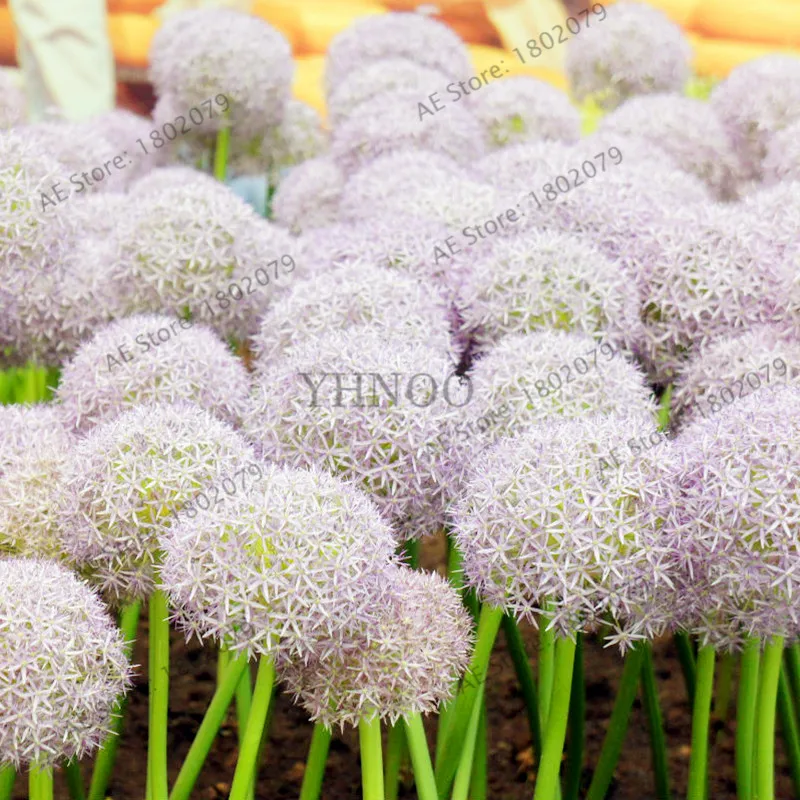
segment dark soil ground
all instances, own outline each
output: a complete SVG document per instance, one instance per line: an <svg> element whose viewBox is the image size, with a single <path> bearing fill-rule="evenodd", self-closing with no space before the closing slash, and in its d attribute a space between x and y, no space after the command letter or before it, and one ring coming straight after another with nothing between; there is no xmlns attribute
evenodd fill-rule
<svg viewBox="0 0 800 800"><path fill-rule="evenodd" d="M488 800L531 800L533 789L532 753L523 702L501 631L492 657L487 691L489 767ZM216 658L213 648L201 648L195 641L187 646L179 635L173 635L169 740L170 754L170 783L174 780L215 688ZM293 706L289 697L278 695L258 782L256 800L281 800L298 797L312 729L303 710ZM655 662L668 743L673 797L685 797L690 747L690 714L681 672L671 638L655 643ZM117 768L109 793L112 800L143 800L145 787L147 719L146 649L137 645L134 655L138 675L130 699ZM584 776L586 787L599 754L623 664L616 650L604 650L597 640L587 639L585 651L587 703L587 741ZM654 797L649 738L645 715L637 698L621 758L607 800L646 800ZM324 800L361 800L357 733L350 730L333 737L322 796ZM237 736L235 720L232 713L206 764L193 796L199 800L221 800L227 797L235 765ZM734 724L717 719L712 722L717 732L712 751L710 800L736 798L734 768ZM785 800L794 797L780 740L777 747L776 797ZM435 568L443 563L443 542L427 545L422 557L424 567ZM522 632L535 663L536 632L526 626ZM400 797L409 800L417 796L410 782L400 788ZM68 793L57 777L56 799L67 800ZM27 797L20 779L14 800ZM146 620L141 627L141 641L146 641ZM429 735L434 731L433 720L428 720Z"/></svg>

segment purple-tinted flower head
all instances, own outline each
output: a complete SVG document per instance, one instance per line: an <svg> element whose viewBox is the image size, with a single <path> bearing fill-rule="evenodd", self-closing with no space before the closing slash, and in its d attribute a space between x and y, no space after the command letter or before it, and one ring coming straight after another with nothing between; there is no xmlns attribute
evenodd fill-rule
<svg viewBox="0 0 800 800"><path fill-rule="evenodd" d="M482 128L477 119L464 107L455 104L433 118L420 120L417 108L420 94L412 89L391 93L366 101L355 108L349 117L332 132L331 155L347 174L351 174L383 155L408 149L421 149L445 155L462 165L468 166L485 154Z"/></svg>
<svg viewBox="0 0 800 800"><path fill-rule="evenodd" d="M610 142L617 135L642 137L654 146L666 151L680 168L699 177L719 199L733 199L736 194L736 184L742 176L743 169L734 150L726 129L714 110L708 103L696 99L670 94L656 94L632 98L601 121L599 130Z"/></svg>
<svg viewBox="0 0 800 800"><path fill-rule="evenodd" d="M573 106L565 93L548 83L526 76L515 76L489 84L476 98L473 112L483 127L486 146L491 149L528 141L553 140L575 143L581 138L581 120L579 111Z"/></svg>
<svg viewBox="0 0 800 800"><path fill-rule="evenodd" d="M274 221L288 228L295 233L332 224L337 221L340 198L345 184L345 175L330 156L320 156L295 165L280 182L272 200L272 210Z"/></svg>
<svg viewBox="0 0 800 800"><path fill-rule="evenodd" d="M484 181L501 190L514 190L523 191L535 185L534 180L543 175L556 175L561 174L565 165L576 160L576 150L571 144L563 141L539 140L512 144L492 151L476 163L473 168L477 179Z"/></svg>
<svg viewBox="0 0 800 800"><path fill-rule="evenodd" d="M762 163L772 136L800 119L800 57L777 53L743 63L732 70L725 80L716 86L709 101L726 126L745 169L748 177L759 178L762 173Z"/></svg>
<svg viewBox="0 0 800 800"><path fill-rule="evenodd" d="M184 187L190 187L198 183L208 186L217 186L218 184L210 175L188 166L178 165L155 168L130 186L129 193L133 195L156 194L165 190Z"/></svg>
<svg viewBox="0 0 800 800"><path fill-rule="evenodd" d="M0 131L24 124L27 114L27 104L24 91L7 70L2 70L0 74L0 95L2 99L0 106Z"/></svg>
<svg viewBox="0 0 800 800"><path fill-rule="evenodd" d="M790 249L797 244L797 232L800 228L800 181L786 181L759 190L747 195L742 201L741 210L751 221L753 235L762 236L783 251Z"/></svg>
<svg viewBox="0 0 800 800"><path fill-rule="evenodd" d="M40 404L32 406L0 405L0 554L60 559L62 553L55 506L58 485L70 454L72 439L63 425L56 408L51 405Z"/></svg>
<svg viewBox="0 0 800 800"><path fill-rule="evenodd" d="M389 335L423 342L456 360L451 345L446 308L442 300L416 279L372 264L366 260L359 260L308 280L299 282L272 306L260 323L260 330L253 340L260 370L266 369L290 348L311 339L324 337L333 331L367 325L384 330Z"/></svg>
<svg viewBox="0 0 800 800"><path fill-rule="evenodd" d="M390 13L361 18L334 38L326 54L325 86L328 97L353 74L376 61L394 58L407 58L421 65L457 79L467 79L473 72L469 54L465 45L458 36L446 25L422 15L414 13ZM438 84L430 86L430 93L439 88Z"/></svg>
<svg viewBox="0 0 800 800"><path fill-rule="evenodd" d="M27 767L42 768L83 756L99 748L109 733L116 702L130 688L131 674L123 637L94 592L68 570L51 561L30 559L2 559L0 563L0 630L2 634L0 653L0 763L21 770Z"/></svg>
<svg viewBox="0 0 800 800"><path fill-rule="evenodd" d="M460 293L459 304L465 327L480 346L485 346L511 333L525 333L546 328L595 334L606 331L617 341L625 341L630 346L641 340L643 334L638 315L638 294L617 263L608 259L589 241L570 234L533 229L516 237L497 239L484 257L476 261Z"/></svg>
<svg viewBox="0 0 800 800"><path fill-rule="evenodd" d="M185 510L161 538L164 555L160 578L172 601L178 626L202 639L213 638L232 650L242 650L250 655L283 653L302 660L325 653L354 616L367 618L377 612L371 587L378 581L394 558L395 540L391 530L372 503L354 487L318 469L302 470L257 463L259 477L247 476L243 486L215 506L195 513Z"/></svg>
<svg viewBox="0 0 800 800"><path fill-rule="evenodd" d="M682 30L661 11L643 3L621 2L606 8L606 18L587 25L580 35L570 40L567 46L565 67L573 92L579 100L593 95L603 108L614 108L631 96L661 92L681 92L690 76L691 48Z"/></svg>
<svg viewBox="0 0 800 800"><path fill-rule="evenodd" d="M480 458L453 512L453 533L464 556L464 572L467 584L475 588L483 601L501 607L518 617L534 621L548 601L553 604L553 625L560 634L572 637L577 630L594 630L601 621L610 621L615 633L607 641L625 647L635 638L650 638L662 631L668 611L656 599L662 586L669 587L670 569L669 549L660 542L660 522L652 500L663 492L657 462L668 457L669 443L649 420L633 413L609 415L599 414L537 426L517 437L503 440Z"/></svg>
<svg viewBox="0 0 800 800"><path fill-rule="evenodd" d="M763 176L766 183L791 182L800 182L800 118L772 136L767 146L766 156L763 163Z"/></svg>
<svg viewBox="0 0 800 800"><path fill-rule="evenodd" d="M406 57L389 57L368 63L345 77L342 82L334 87L328 98L327 107L330 124L334 129L346 121L361 104L373 101L384 95L407 91L414 91L427 102L427 97L437 89L443 89L450 80L447 74ZM465 102L469 102L471 98L467 95Z"/></svg>
<svg viewBox="0 0 800 800"><path fill-rule="evenodd" d="M388 585L375 600L380 606L374 618L367 619L352 615L345 642L335 644L325 659L315 659L306 664L293 662L278 671L287 688L308 712L312 720L328 727L351 725L376 716L392 723L407 715L436 711L440 703L450 699L452 690L468 666L472 639L471 621L455 590L437 574L394 567L387 577Z"/></svg>
<svg viewBox="0 0 800 800"><path fill-rule="evenodd" d="M442 350L362 325L308 341L258 373L250 410L243 425L265 459L298 467L317 465L356 483L375 501L405 540L437 532L443 523L449 452L437 439L447 423L454 423L470 400L469 387L462 384Z"/></svg>
<svg viewBox="0 0 800 800"><path fill-rule="evenodd" d="M57 392L65 424L71 429L85 432L100 422L114 417L135 406L150 403L192 402L236 426L245 408L249 391L249 379L244 366L219 337L208 327L165 315L141 314L116 321L96 332L92 339L83 344L64 369Z"/></svg>
<svg viewBox="0 0 800 800"><path fill-rule="evenodd" d="M170 95L179 113L188 116L193 107L202 113L202 131L214 132L224 126L226 115L233 128L242 135L256 135L281 122L290 94L294 68L290 46L283 34L258 17L223 8L188 10L169 18L155 34L150 49L150 76L158 95ZM228 103L216 99L222 94ZM237 44L232 50L231 41Z"/></svg>
<svg viewBox="0 0 800 800"><path fill-rule="evenodd" d="M154 589L155 569L160 557L159 537L170 524L175 513L215 481L254 460L251 446L231 427L204 410L188 404L139 406L97 426L75 445L63 477L58 511L63 548L70 561L111 599L125 601L148 596Z"/></svg>
<svg viewBox="0 0 800 800"><path fill-rule="evenodd" d="M129 186L134 181L151 171L158 163L158 157L153 153L146 155L140 151L137 145L137 138L147 143L154 126L152 120L121 108L116 108L91 118L90 124L112 147L116 155L121 155L123 167L120 171L125 186ZM168 121L173 122L174 118Z"/></svg>
<svg viewBox="0 0 800 800"><path fill-rule="evenodd" d="M684 424L716 414L721 408L771 385L784 384L800 385L800 339L790 326L774 325L756 325L745 331L714 340L690 361L679 377L672 402L673 416Z"/></svg>

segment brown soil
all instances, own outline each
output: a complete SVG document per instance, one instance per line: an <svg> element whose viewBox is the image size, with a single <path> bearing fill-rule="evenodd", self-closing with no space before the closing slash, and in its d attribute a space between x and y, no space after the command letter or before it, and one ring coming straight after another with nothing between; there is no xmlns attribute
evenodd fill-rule
<svg viewBox="0 0 800 800"><path fill-rule="evenodd" d="M523 702L502 632L492 655L487 694L489 751L489 777L488 800L531 800L533 789L531 747ZM201 647L195 642L187 645L175 634L172 649L169 742L170 782L174 780L214 690L216 666L214 649ZM293 706L288 696L278 695L259 776L256 800L281 800L298 797L312 727L302 709ZM673 797L685 797L690 741L690 714L679 664L671 638L655 644L656 671L668 744ZM115 800L143 800L146 769L147 701L146 649L139 644L133 653L138 675L130 699L117 768L108 796ZM585 663L587 697L585 787L599 754L621 671L622 660L614 649L604 650L597 639L586 640ZM654 796L649 739L645 715L637 698L621 758L607 800L645 800ZM348 729L344 734L334 733L322 796L323 800L361 800L357 733ZM192 797L202 800L226 799L235 766L237 733L232 713L211 753ZM714 720L717 737L712 752L710 800L736 798L733 760L734 724ZM781 742L777 746L776 798L785 800L793 796ZM442 541L428 543L423 553L423 567L439 568L443 560ZM522 632L535 669L536 633L526 625ZM404 800L417 798L409 780L399 791ZM56 777L56 800L68 800L67 790ZM25 800L23 781L19 779L14 799ZM142 621L140 641L146 641L147 622ZM429 736L434 731L433 719L427 721Z"/></svg>

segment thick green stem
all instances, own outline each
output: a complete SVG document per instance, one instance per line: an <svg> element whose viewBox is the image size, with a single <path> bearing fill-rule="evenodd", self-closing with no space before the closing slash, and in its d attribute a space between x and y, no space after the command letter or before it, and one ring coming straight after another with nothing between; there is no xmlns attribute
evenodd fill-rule
<svg viewBox="0 0 800 800"><path fill-rule="evenodd" d="M555 635L554 630L546 630L548 619L543 619L540 624L539 631L538 672L539 685L538 689L540 724L541 731L546 730L551 700L554 676Z"/></svg>
<svg viewBox="0 0 800 800"><path fill-rule="evenodd" d="M579 632L576 636L576 647L569 712L569 729L565 775L564 800L578 800L582 773L583 758L585 742L585 724L586 698L584 672L583 637Z"/></svg>
<svg viewBox="0 0 800 800"><path fill-rule="evenodd" d="M619 757L627 730L630 712L635 698L645 650L641 644L637 644L626 655L622 674L609 725L594 774L585 800L603 800L611 782Z"/></svg>
<svg viewBox="0 0 800 800"><path fill-rule="evenodd" d="M156 589L150 597L149 606L149 641L151 670L149 676L148 784L153 800L168 797L167 748L167 738L169 691L169 640L168 603L166 595L162 590Z"/></svg>
<svg viewBox="0 0 800 800"><path fill-rule="evenodd" d="M29 771L29 796L30 800L53 800L54 795L53 782L53 771L51 767L39 769L31 767Z"/></svg>
<svg viewBox="0 0 800 800"><path fill-rule="evenodd" d="M322 787L332 733L330 729L319 723L315 723L310 747L306 762L300 796L300 800L318 800L321 794Z"/></svg>
<svg viewBox="0 0 800 800"><path fill-rule="evenodd" d="M798 715L800 715L800 645L795 643L785 649L784 657L788 671L788 675L789 687L792 694L796 711ZM800 727L800 716L796 717L796 722Z"/></svg>
<svg viewBox="0 0 800 800"><path fill-rule="evenodd" d="M248 664L247 656L241 655L231 659L225 674L214 695L181 769L170 796L170 800L188 800L207 757L213 742L222 724L234 696L237 685Z"/></svg>
<svg viewBox="0 0 800 800"><path fill-rule="evenodd" d="M83 781L78 760L73 759L64 764L63 770L68 792L71 800L85 800L85 795Z"/></svg>
<svg viewBox="0 0 800 800"><path fill-rule="evenodd" d="M753 762L760 663L760 641L751 637L746 642L741 656L737 706L737 716L735 753L737 784L737 792L739 800L752 800L754 785L754 766Z"/></svg>
<svg viewBox="0 0 800 800"><path fill-rule="evenodd" d="M421 715L417 713L404 717L405 732L414 772L417 795L420 800L437 800L438 796L435 778Z"/></svg>
<svg viewBox="0 0 800 800"><path fill-rule="evenodd" d="M399 793L400 774L404 755L407 751L405 726L399 721L388 728L384 779L385 791L385 800L397 800Z"/></svg>
<svg viewBox="0 0 800 800"><path fill-rule="evenodd" d="M551 800L558 795L560 785L559 774L566 733L572 685L572 676L577 642L566 638L558 637L555 644L554 676L551 702L546 727L544 731L543 749L536 781L534 800Z"/></svg>
<svg viewBox="0 0 800 800"><path fill-rule="evenodd" d="M376 716L369 720L360 720L359 725L359 737L362 783L362 800L384 800L381 730L380 718Z"/></svg>
<svg viewBox="0 0 800 800"><path fill-rule="evenodd" d="M488 747L487 714L486 705L482 698L479 705L480 711L475 749L473 756L473 766L469 792L470 800L486 800L488 791Z"/></svg>
<svg viewBox="0 0 800 800"><path fill-rule="evenodd" d="M669 782L668 757L661 710L655 674L655 670L651 643L647 642L643 646L644 654L640 677L645 710L650 734L652 761L656 795L657 800L671 800Z"/></svg>
<svg viewBox="0 0 800 800"><path fill-rule="evenodd" d="M786 669L782 666L778 689L778 708L784 745L789 763L795 797L800 797L800 738L796 721L794 704L791 695Z"/></svg>
<svg viewBox="0 0 800 800"><path fill-rule="evenodd" d="M537 766L541 750L541 732L536 684L524 643L516 621L512 616L505 614L502 623L508 650L512 658L518 682L524 699L533 748L534 762Z"/></svg>
<svg viewBox="0 0 800 800"><path fill-rule="evenodd" d="M687 800L695 800L705 797L708 779L709 726L714 680L715 650L712 645L705 645L698 651L697 672L692 720L691 749L687 796Z"/></svg>
<svg viewBox="0 0 800 800"><path fill-rule="evenodd" d="M111 727L111 733L96 757L89 791L88 800L105 800L108 787L114 768L120 743L121 734L128 702L127 695L119 700L114 710ZM126 655L130 658L137 631L141 608L141 601L137 600L127 605L120 611L119 624L125 643Z"/></svg>
<svg viewBox="0 0 800 800"><path fill-rule="evenodd" d="M255 781L261 740L273 692L275 677L274 663L271 657L261 655L251 707L244 738L241 746L229 798L229 800L246 800Z"/></svg>
<svg viewBox="0 0 800 800"><path fill-rule="evenodd" d="M762 660L759 689L757 715L755 783L754 800L774 800L774 752L776 704L784 642L783 637L775 636L765 646Z"/></svg>
<svg viewBox="0 0 800 800"><path fill-rule="evenodd" d="M477 640L468 671L462 683L448 727L436 773L437 784L440 796L447 796L452 785L469 722L478 691L485 681L492 649L502 618L502 612L500 608L484 605L480 614L477 633Z"/></svg>
<svg viewBox="0 0 800 800"><path fill-rule="evenodd" d="M694 655L692 649L691 642L687 634L683 632L678 632L674 636L679 661L682 671L686 688L689 704L693 706L694 700L696 673L696 668Z"/></svg>
<svg viewBox="0 0 800 800"><path fill-rule="evenodd" d="M217 134L216 139L216 145L214 151L213 175L219 181L224 183L226 178L227 168L227 164L231 131L230 126L226 124Z"/></svg>
<svg viewBox="0 0 800 800"><path fill-rule="evenodd" d="M485 685L481 685L470 718L453 788L451 800L467 800L470 787L478 727L483 703Z"/></svg>
<svg viewBox="0 0 800 800"><path fill-rule="evenodd" d="M727 721L732 694L733 676L735 660L735 655L731 652L726 652L720 656L716 690L713 711L713 717L723 723Z"/></svg>
<svg viewBox="0 0 800 800"><path fill-rule="evenodd" d="M16 770L11 766L10 766L0 768L0 800L11 800L13 790L16 779Z"/></svg>

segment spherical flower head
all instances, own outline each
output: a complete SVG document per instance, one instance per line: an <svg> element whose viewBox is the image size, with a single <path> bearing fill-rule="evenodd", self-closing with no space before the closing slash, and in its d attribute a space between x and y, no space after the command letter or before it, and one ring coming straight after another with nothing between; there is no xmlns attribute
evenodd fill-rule
<svg viewBox="0 0 800 800"><path fill-rule="evenodd" d="M25 94L18 82L14 80L8 70L2 70L0 74L0 96L2 96L2 105L0 105L0 131L16 126L24 124L27 114L27 104Z"/></svg>
<svg viewBox="0 0 800 800"><path fill-rule="evenodd" d="M467 78L473 71L468 50L456 33L446 25L420 14L392 12L361 18L336 36L331 42L326 55L325 77L326 93L329 99L333 96L334 91L352 75L376 61L394 58L406 58L420 65L440 72L452 78ZM431 85L430 92L434 91L438 85Z"/></svg>
<svg viewBox="0 0 800 800"><path fill-rule="evenodd" d="M664 458L670 444L647 417L625 413L612 415L598 414L536 426L520 436L500 441L477 462L462 496L453 509L453 533L464 558L464 578L484 602L500 606L510 614L533 621L551 601L553 624L559 634L572 637L577 631L592 630L607 617L616 631L609 641L625 647L632 639L652 636L660 632L665 611L654 601L661 585L669 586L669 550L659 543L660 527L651 499L662 492L657 462Z"/></svg>
<svg viewBox="0 0 800 800"><path fill-rule="evenodd" d="M272 214L275 222L286 227L294 233L298 233L332 224L337 221L340 198L345 184L345 175L333 159L327 156L320 156L303 162L291 168L278 185L272 200Z"/></svg>
<svg viewBox="0 0 800 800"><path fill-rule="evenodd" d="M174 514L201 491L255 458L251 446L231 427L204 410L188 404L139 406L93 428L73 449L63 477L58 510L63 547L70 561L111 599L123 602L148 596L155 588L155 569L160 557L159 537L170 525Z"/></svg>
<svg viewBox="0 0 800 800"><path fill-rule="evenodd" d="M283 34L258 17L223 8L189 10L169 18L154 36L150 51L150 76L158 95L170 94L179 113L187 115L193 107L203 110L203 129L210 132L221 129L227 122L240 134L253 136L281 122L290 94L294 68L290 46ZM236 43L235 50L231 50L231 41Z"/></svg>
<svg viewBox="0 0 800 800"><path fill-rule="evenodd" d="M308 712L312 720L328 727L353 725L376 716L393 724L406 715L436 711L441 703L451 698L452 690L468 667L472 637L471 621L457 593L447 581L435 573L420 572L401 567L392 567L387 576L389 586L381 592L378 619L363 619L353 616L347 639L323 659L316 659L306 663L288 662L278 671L286 687Z"/></svg>
<svg viewBox="0 0 800 800"><path fill-rule="evenodd" d="M696 632L719 647L739 644L746 637L793 636L800 621L800 599L794 581L794 567L800 554L800 540L796 523L800 501L797 485L799 438L800 391L797 387L776 386L736 401L706 421L700 421L684 429L679 439L686 456L680 472L680 513L670 533L677 551L684 554L688 599L697 594L704 600Z"/></svg>
<svg viewBox="0 0 800 800"><path fill-rule="evenodd" d="M319 469L302 470L256 463L258 478L245 474L246 480L236 479L237 492L207 510L184 511L162 538L164 557L160 578L173 603L177 623L189 634L215 639L229 649L254 654L283 655L303 660L324 653L352 619L375 615L374 593L369 590L390 564L396 544L393 533L373 504L355 488Z"/></svg>
<svg viewBox="0 0 800 800"><path fill-rule="evenodd" d="M165 190L184 187L191 187L198 183L208 186L218 186L217 182L209 175L191 167L180 165L173 165L153 169L130 186L129 193L133 195L157 194Z"/></svg>
<svg viewBox="0 0 800 800"><path fill-rule="evenodd" d="M723 82L717 85L712 93L710 103L726 126L739 156L745 168L747 177L759 178L762 174L763 161L772 136L800 119L800 57L776 53L746 62L734 68Z"/></svg>
<svg viewBox="0 0 800 800"><path fill-rule="evenodd" d="M765 182L772 184L782 181L787 182L800 182L800 119L773 135L769 141L765 158L763 164L763 175Z"/></svg>
<svg viewBox="0 0 800 800"><path fill-rule="evenodd" d="M91 118L91 125L112 147L115 154L123 157L124 166L121 172L126 187L153 169L158 163L158 156L151 154L145 155L136 149L137 139L148 142L153 127L153 121L145 117L122 108L115 108Z"/></svg>
<svg viewBox="0 0 800 800"><path fill-rule="evenodd" d="M285 295L276 301L261 321L259 334L253 339L254 349L258 356L258 369L267 369L290 348L311 339L324 337L333 331L367 325L384 330L388 334L422 342L455 359L448 328L447 310L442 300L414 278L377 266L366 260L359 260L308 280L299 282Z"/></svg>
<svg viewBox="0 0 800 800"><path fill-rule="evenodd" d="M63 370L57 393L64 423L71 430L86 432L102 421L112 418L135 406L151 403L191 402L233 425L237 425L246 406L249 393L249 379L245 367L222 340L208 327L166 315L142 314L115 321L95 333L91 340L84 343Z"/></svg>
<svg viewBox="0 0 800 800"><path fill-rule="evenodd" d="M797 244L797 232L800 227L800 181L790 180L766 187L747 195L742 201L741 210L750 219L753 235L761 236L783 251L790 250Z"/></svg>
<svg viewBox="0 0 800 800"><path fill-rule="evenodd" d="M617 134L642 137L654 146L666 151L680 168L700 178L719 199L735 199L737 182L743 175L743 168L739 161L725 127L713 108L706 102L683 96L666 94L633 97L601 121L599 130L611 139Z"/></svg>
<svg viewBox="0 0 800 800"><path fill-rule="evenodd" d="M690 361L676 383L672 404L673 418L684 424L712 416L725 406L769 386L780 384L800 385L800 341L797 337L797 331L786 325L774 324L770 325L756 325L745 331L714 340Z"/></svg>
<svg viewBox="0 0 800 800"><path fill-rule="evenodd" d="M481 126L475 117L465 108L456 104L447 109L447 113L420 120L418 111L419 93L413 90L404 90L383 95L360 104L344 122L332 132L331 155L347 174L351 174L382 155L407 149L429 150L449 157L463 166L469 165L484 155L485 148Z"/></svg>
<svg viewBox="0 0 800 800"><path fill-rule="evenodd" d="M131 671L122 634L114 624L100 600L88 586L66 569L51 561L13 558L0 560L0 582L4 588L0 602L0 763L21 770L28 767L42 769L74 758L78 759L100 747L109 733L116 702L131 686Z"/></svg>
<svg viewBox="0 0 800 800"><path fill-rule="evenodd" d="M450 80L447 74L437 69L425 66L409 58L401 57L388 57L363 65L350 74L344 76L342 82L334 87L328 98L327 106L328 116L331 127L335 129L346 121L360 105L397 92L412 91L425 98L437 88L443 88ZM464 102L469 104L472 96L466 96Z"/></svg>
<svg viewBox="0 0 800 800"><path fill-rule="evenodd" d="M293 350L257 375L251 410L245 417L244 429L259 448L263 458L297 467L316 465L359 485L376 503L405 540L437 532L443 524L450 452L438 439L446 424L454 423L469 400L469 387L463 386L446 356L422 343L364 326L327 334Z"/></svg>
<svg viewBox="0 0 800 800"><path fill-rule="evenodd" d="M586 26L579 36L571 39L567 45L565 69L574 95L580 100L592 95L603 108L613 109L631 96L661 92L681 93L690 75L691 48L681 28L670 20L663 12L643 3L620 2L606 9L607 18Z"/></svg>
<svg viewBox="0 0 800 800"><path fill-rule="evenodd" d="M486 148L499 148L528 141L555 140L570 143L578 142L581 135L581 119L579 111L573 106L565 93L545 82L526 76L515 76L491 83L476 98L473 112L483 127Z"/></svg>
<svg viewBox="0 0 800 800"><path fill-rule="evenodd" d="M595 334L607 331L615 340L627 342L629 347L643 338L638 313L638 294L617 263L607 258L588 240L556 231L531 230L517 236L498 239L483 259L475 263L460 293L460 305L464 326L480 347L485 347L511 333L525 333L546 328Z"/></svg>
<svg viewBox="0 0 800 800"><path fill-rule="evenodd" d="M542 139L537 141L526 141L492 150L472 167L476 178L490 184L496 188L523 191L530 188L534 179L544 174L557 175L561 173L565 165L576 160L576 149L568 142Z"/></svg>
<svg viewBox="0 0 800 800"><path fill-rule="evenodd" d="M73 444L72 438L63 425L57 410L52 404L30 406L8 405L0 406L0 554L59 559L62 554L55 504L58 486Z"/></svg>

